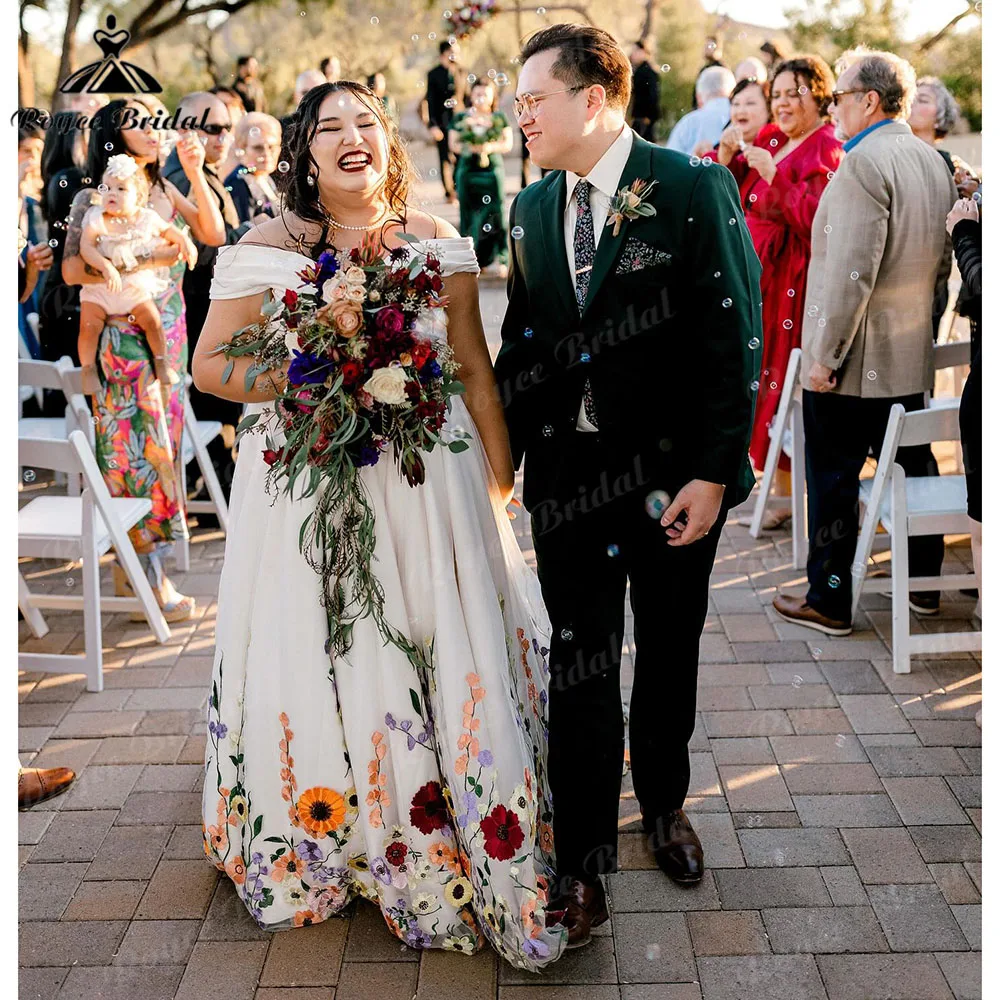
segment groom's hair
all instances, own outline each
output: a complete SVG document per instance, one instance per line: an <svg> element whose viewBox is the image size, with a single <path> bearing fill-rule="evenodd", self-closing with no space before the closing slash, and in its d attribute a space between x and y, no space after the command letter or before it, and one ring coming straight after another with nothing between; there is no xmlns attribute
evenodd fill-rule
<svg viewBox="0 0 1000 1000"><path fill-rule="evenodd" d="M627 56L611 34L599 28L588 25L560 23L541 30L532 35L523 46L520 58L522 65L530 56L552 49L559 49L559 54L552 66L552 74L569 87L586 88L595 85L603 85L608 106L625 111L631 97L632 66Z"/></svg>

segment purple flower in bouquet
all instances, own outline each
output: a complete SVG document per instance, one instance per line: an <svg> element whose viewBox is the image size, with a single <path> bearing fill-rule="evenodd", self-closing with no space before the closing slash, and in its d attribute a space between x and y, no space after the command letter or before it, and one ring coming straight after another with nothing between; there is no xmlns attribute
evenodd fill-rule
<svg viewBox="0 0 1000 1000"><path fill-rule="evenodd" d="M379 450L373 446L367 445L361 448L358 459L358 466L373 466L378 462L380 455Z"/></svg>
<svg viewBox="0 0 1000 1000"><path fill-rule="evenodd" d="M314 384L322 384L330 376L334 374L335 364L330 360L311 353L294 350L293 357L288 370L288 380L291 385Z"/></svg>

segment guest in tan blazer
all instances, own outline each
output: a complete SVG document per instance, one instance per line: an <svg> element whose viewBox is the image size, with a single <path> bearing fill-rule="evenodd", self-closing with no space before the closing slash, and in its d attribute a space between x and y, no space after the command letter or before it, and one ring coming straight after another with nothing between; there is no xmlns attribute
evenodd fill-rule
<svg viewBox="0 0 1000 1000"><path fill-rule="evenodd" d="M945 257L944 221L958 194L936 151L914 136L907 122L916 87L916 75L909 63L895 55L861 48L845 53L837 65L838 78L830 110L846 155L820 199L812 229L812 254L807 280L803 334L803 405L809 509L809 592L805 598L778 595L773 607L784 619L836 636L850 633L851 569L858 531L858 479L869 451L879 454L892 405L901 402L907 410L922 408L933 383L933 339L931 318L936 277ZM910 540L911 574L938 575L943 555L943 538L923 537ZM910 476L938 474L930 446L901 449L898 460ZM939 609L939 594L911 593L910 606L917 614L935 614Z"/></svg>

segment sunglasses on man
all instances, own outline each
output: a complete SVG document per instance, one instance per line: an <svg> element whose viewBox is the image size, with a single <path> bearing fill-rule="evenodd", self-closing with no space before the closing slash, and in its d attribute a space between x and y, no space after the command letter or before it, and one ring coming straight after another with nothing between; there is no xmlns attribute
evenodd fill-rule
<svg viewBox="0 0 1000 1000"><path fill-rule="evenodd" d="M224 133L231 131L233 127L231 123L220 124L206 123L198 127L198 130L210 136L218 136Z"/></svg>

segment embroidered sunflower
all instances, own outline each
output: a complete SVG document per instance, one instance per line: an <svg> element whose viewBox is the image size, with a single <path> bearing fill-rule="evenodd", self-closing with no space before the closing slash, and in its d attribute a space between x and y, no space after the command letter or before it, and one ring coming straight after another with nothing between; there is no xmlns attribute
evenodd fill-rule
<svg viewBox="0 0 1000 1000"><path fill-rule="evenodd" d="M458 908L467 904L473 897L472 883L464 877L460 877L451 880L445 887L445 898L451 906Z"/></svg>
<svg viewBox="0 0 1000 1000"><path fill-rule="evenodd" d="M304 828L314 836L322 836L337 828L346 817L347 807L343 796L331 789L318 786L305 790L299 797L297 807L298 816Z"/></svg>

